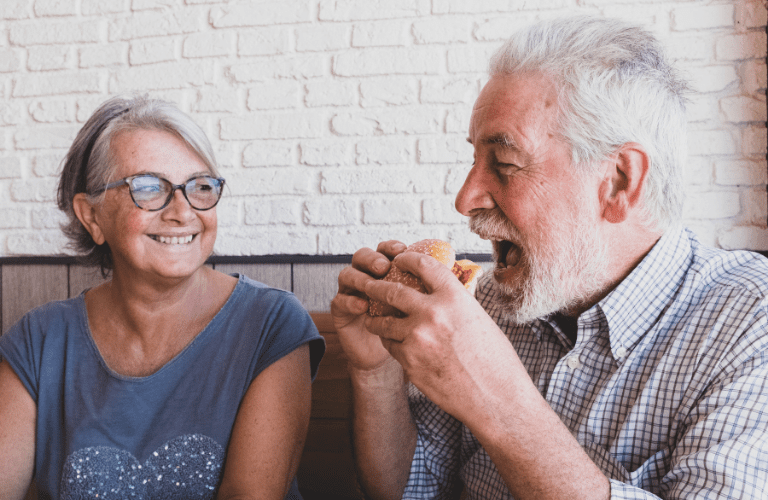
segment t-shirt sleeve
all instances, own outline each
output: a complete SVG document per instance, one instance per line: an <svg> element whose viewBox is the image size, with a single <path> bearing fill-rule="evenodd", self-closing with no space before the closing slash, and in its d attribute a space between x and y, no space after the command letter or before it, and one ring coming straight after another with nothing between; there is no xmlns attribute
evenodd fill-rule
<svg viewBox="0 0 768 500"><path fill-rule="evenodd" d="M309 344L311 374L313 381L317 373L318 366L325 352L325 341L318 331L309 314L293 294L285 292L278 292L283 295L282 300L275 304L265 320L264 327L264 339L263 348L256 358L251 373L251 381L267 367L303 344Z"/></svg>
<svg viewBox="0 0 768 500"><path fill-rule="evenodd" d="M44 339L40 332L40 310L36 309L26 314L0 338L0 360L5 360L17 375L35 402L37 402L38 398L42 354Z"/></svg>

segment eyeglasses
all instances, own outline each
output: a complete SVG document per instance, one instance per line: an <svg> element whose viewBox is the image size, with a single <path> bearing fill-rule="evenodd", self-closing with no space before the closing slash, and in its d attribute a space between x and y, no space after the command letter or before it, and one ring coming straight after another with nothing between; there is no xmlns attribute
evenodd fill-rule
<svg viewBox="0 0 768 500"><path fill-rule="evenodd" d="M172 199L176 189L180 189L192 208L201 211L208 210L216 206L221 196L225 180L206 175L192 177L183 184L176 185L161 177L151 174L140 174L124 178L106 185L100 192L127 184L133 201L138 208L149 211L159 211L166 207Z"/></svg>

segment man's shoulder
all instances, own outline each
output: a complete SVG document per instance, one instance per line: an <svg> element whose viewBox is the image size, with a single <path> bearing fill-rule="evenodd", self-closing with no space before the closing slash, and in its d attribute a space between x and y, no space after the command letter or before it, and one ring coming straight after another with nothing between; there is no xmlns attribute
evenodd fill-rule
<svg viewBox="0 0 768 500"><path fill-rule="evenodd" d="M716 288L724 290L729 289L762 298L768 296L768 258L755 252L740 250L727 250L712 248L701 244L697 241L692 241L692 259L689 274L698 282L700 287L707 289Z"/></svg>

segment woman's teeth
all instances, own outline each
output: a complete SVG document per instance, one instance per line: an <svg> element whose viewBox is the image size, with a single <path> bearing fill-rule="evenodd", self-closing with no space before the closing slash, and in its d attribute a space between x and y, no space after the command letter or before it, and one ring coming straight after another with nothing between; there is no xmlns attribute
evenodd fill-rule
<svg viewBox="0 0 768 500"><path fill-rule="evenodd" d="M173 245L180 244L187 244L191 242L194 236L195 235L187 235L189 236L175 237L153 236L151 237L160 243Z"/></svg>

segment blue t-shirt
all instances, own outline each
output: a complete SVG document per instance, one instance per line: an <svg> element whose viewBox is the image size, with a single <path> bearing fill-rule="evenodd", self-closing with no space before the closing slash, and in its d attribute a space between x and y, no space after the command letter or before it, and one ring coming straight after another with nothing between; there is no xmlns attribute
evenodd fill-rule
<svg viewBox="0 0 768 500"><path fill-rule="evenodd" d="M37 404L35 478L40 499L123 498L152 499L212 499L221 479L227 445L240 403L253 379L273 362L307 342L310 348L311 373L313 378L326 347L310 317L292 293L271 288L241 275L231 296L205 329L181 352L150 377L125 377L110 370L98 351L90 333L83 293L75 298L50 303L30 311L0 339L0 357L8 361ZM294 478L288 498L301 498Z"/></svg>

